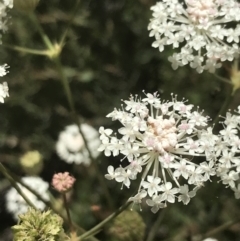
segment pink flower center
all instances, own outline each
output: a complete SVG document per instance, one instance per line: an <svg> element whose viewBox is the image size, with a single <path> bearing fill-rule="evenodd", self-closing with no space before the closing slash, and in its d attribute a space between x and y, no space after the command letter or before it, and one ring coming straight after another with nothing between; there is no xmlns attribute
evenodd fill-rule
<svg viewBox="0 0 240 241"><path fill-rule="evenodd" d="M145 140L146 144L150 150L154 150L160 153L164 153L175 147L177 143L177 136L176 132L177 130L175 126L175 121L173 118L169 119L164 119L161 117L157 117L157 119L151 118L151 116L148 120L148 129L146 132L146 138Z"/></svg>

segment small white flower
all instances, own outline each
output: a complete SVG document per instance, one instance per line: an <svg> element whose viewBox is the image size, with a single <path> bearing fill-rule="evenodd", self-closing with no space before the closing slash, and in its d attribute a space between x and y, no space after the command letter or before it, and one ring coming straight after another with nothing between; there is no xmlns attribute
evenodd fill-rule
<svg viewBox="0 0 240 241"><path fill-rule="evenodd" d="M160 186L159 185L161 181L162 180L158 177L151 176L147 176L147 182L145 181L141 182L143 183L141 184L143 188L147 189L148 193L148 194L151 198L153 194L157 194L160 190Z"/></svg>
<svg viewBox="0 0 240 241"><path fill-rule="evenodd" d="M105 178L109 180L111 180L115 178L116 177L115 172L113 166L108 166L108 170L107 168L108 172L109 173L105 175Z"/></svg>
<svg viewBox="0 0 240 241"><path fill-rule="evenodd" d="M7 193L6 196L6 207L9 212L13 214L13 216L16 220L18 219L18 215L27 212L27 211L29 207L28 205L22 197L16 190L16 189L12 187ZM31 188L35 190L44 200L49 201L50 199L48 192L49 184L38 177L24 177L23 176L22 181ZM45 208L45 204L41 201L33 194L28 190L26 188L19 184L17 184L30 201L39 209L42 210Z"/></svg>
<svg viewBox="0 0 240 241"><path fill-rule="evenodd" d="M196 194L196 190L190 191L189 193L189 189L188 185L185 184L184 186L180 186L179 190L180 196L179 194L178 199L179 203L181 200L186 206L189 203L190 199L191 198L195 196Z"/></svg>
<svg viewBox="0 0 240 241"><path fill-rule="evenodd" d="M166 203L164 203L162 197L160 196L155 195L151 198L153 199L149 199L145 202L151 207L152 207L151 210L154 214L155 213L161 208L165 208L166 207Z"/></svg>
<svg viewBox="0 0 240 241"><path fill-rule="evenodd" d="M142 199L146 197L147 196L147 192L144 190L142 190L133 197L130 197L128 200L129 202L133 202L133 204L138 204L140 206L140 210L142 210L140 205L142 201Z"/></svg>
<svg viewBox="0 0 240 241"><path fill-rule="evenodd" d="M160 190L162 193L161 197L163 201L168 201L166 202L174 203L175 201L175 193L176 195L179 191L179 189L177 188L172 188L172 183L170 182L168 182L160 186Z"/></svg>
<svg viewBox="0 0 240 241"><path fill-rule="evenodd" d="M79 131L79 127L76 125L70 125L65 128L65 130L60 133L59 136L58 140L56 144L56 151L60 158L66 162L68 163L72 163L89 165L90 163L90 159L89 154L85 146L82 136ZM81 130L85 137L92 156L95 158L100 154L97 150L100 145L99 137L98 133L94 128L87 124L81 124ZM104 138L102 138L103 143L105 143L108 139ZM101 130L103 134L103 129L101 129ZM108 130L107 132L104 133L108 133Z"/></svg>

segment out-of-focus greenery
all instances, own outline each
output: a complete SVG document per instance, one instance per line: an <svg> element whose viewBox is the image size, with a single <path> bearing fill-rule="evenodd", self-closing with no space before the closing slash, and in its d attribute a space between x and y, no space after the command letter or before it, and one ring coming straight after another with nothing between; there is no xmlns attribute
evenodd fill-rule
<svg viewBox="0 0 240 241"><path fill-rule="evenodd" d="M195 105L204 110L205 114L214 118L220 109L228 91L228 87L209 73L198 74L195 70L185 67L174 71L166 58L174 51L170 48L161 53L156 49L151 47L153 40L148 35L147 27L151 15L150 6L156 2L152 0L81 0L75 17L69 29L65 45L62 51L61 59L72 90L75 106L80 119L92 125L97 129L101 126L116 128L118 124L105 117L115 107L120 108L122 99L127 99L130 94L143 95L142 90L149 92L158 91L163 99L171 99L171 93L177 94L179 99L185 98ZM54 63L46 57L17 52L4 46L4 44L13 45L37 49L44 49L45 47L36 28L27 14L14 9L8 13L11 17L8 31L3 37L3 46L1 46L1 62L10 64L9 74L3 79L9 83L10 98L6 99L6 103L0 106L0 142L1 148L0 161L21 177L25 173L20 169L19 159L26 151L37 150L42 154L44 161L44 168L40 176L49 183L53 174L60 171L70 171L77 180L72 193L69 197L69 202L74 220L87 230L104 218L113 211L107 205L103 189L98 181L96 171L93 166L88 167L72 165L68 165L59 159L55 152L55 143L61 130L68 124L72 124L67 100ZM235 200L233 192L223 186L214 179L208 185L200 190L195 198L186 206L177 203L168 206L165 210L155 214L151 213L150 208L143 204L141 214L146 224L146 238L159 214L162 218L154 240L179 241L190 240L191 235L202 234L240 215L239 201ZM58 42L66 29L75 5L76 0L60 1L55 0L49 1L41 0L35 12L43 28L51 40ZM0 205L0 241L6 241L11 240L10 227L15 223L5 209L4 196L9 187L5 179L0 175L0 190L1 194ZM136 187L120 190L120 184L106 180L105 182L112 196L114 208L123 204L134 191ZM235 241L240 240L239 223L216 235L219 241ZM120 157L114 158L107 158L101 155L97 164L103 177L109 164L118 165ZM107 229L97 235L100 240L108 240ZM235 108L239 103L239 94L237 94L230 108ZM221 75L227 75L223 67ZM56 197L59 196L51 190Z"/></svg>

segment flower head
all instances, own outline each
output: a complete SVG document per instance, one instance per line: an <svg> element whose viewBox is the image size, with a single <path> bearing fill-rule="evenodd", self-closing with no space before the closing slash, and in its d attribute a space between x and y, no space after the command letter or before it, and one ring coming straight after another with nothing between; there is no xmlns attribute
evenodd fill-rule
<svg viewBox="0 0 240 241"><path fill-rule="evenodd" d="M123 110L115 110L107 116L119 121L123 126L118 130L120 138L109 129L100 128L101 138L102 143L98 150L103 151L106 156L123 154L126 166L122 165L114 170L113 166L108 166L108 173L105 177L110 180L114 179L129 188L132 180L136 179L139 173L142 173L141 182L138 191L138 195L129 199L129 200L139 204L142 198L147 196L152 199L148 199L147 204L154 207L157 201L157 207L165 207L167 202L174 203L176 198L186 204L189 202L190 198L194 196L197 189L214 174L215 176L215 171L213 165L213 158L214 146L219 137L212 134L211 128L207 128L208 117L197 111L193 111L193 105L186 104L186 101L178 101L176 97L172 97L172 101L166 102L160 100L158 94L145 94L146 98L140 99L131 95L130 100L123 101L126 105ZM206 161L199 164L192 162L193 156L204 156ZM181 185L180 182L185 180L185 186ZM189 191L190 186L194 188Z"/></svg>
<svg viewBox="0 0 240 241"><path fill-rule="evenodd" d="M63 172L65 173L60 173L54 174L53 178L52 179L52 184L54 188L55 189L59 192L63 193L67 192L71 189L73 185L76 180L74 177L70 176L68 172Z"/></svg>
<svg viewBox="0 0 240 241"><path fill-rule="evenodd" d="M231 61L239 54L239 49L238 47L240 31L240 24L236 24L240 19L240 5L237 1L233 0L224 1L220 0L186 0L181 3L177 0L166 0L156 3L151 9L153 12L148 28L151 37L155 37L155 40L152 45L154 48L158 48L161 53L167 45L172 45L174 49L179 49L179 52L175 52L169 59L172 64L173 69L189 64L191 67L196 69L200 74L204 69L210 72L215 72L215 69L221 67L221 62L228 60ZM235 27L233 28L227 26L228 23L233 23Z"/></svg>
<svg viewBox="0 0 240 241"><path fill-rule="evenodd" d="M65 130L60 133L56 146L56 149L57 153L61 159L68 163L72 163L89 165L90 161L89 154L85 146L82 136L79 131L79 127L76 125L70 125L65 128ZM98 133L94 128L87 124L82 124L81 126L81 130L85 137L89 148L91 152L91 154L94 158L98 156L99 154L96 150L100 144L98 136Z"/></svg>
<svg viewBox="0 0 240 241"><path fill-rule="evenodd" d="M6 207L9 212L13 214L13 215L16 220L18 219L18 215L21 214L26 213L28 209L29 208L27 204L20 194L13 187L7 192L6 197ZM49 201L49 196L47 192L49 187L48 183L47 183L40 178L38 177L23 177L22 179L23 183L27 185L31 188L33 189L47 201ZM18 184L18 185L31 202L39 209L42 210L45 208L45 204L41 201L32 193L24 187L22 185Z"/></svg>
<svg viewBox="0 0 240 241"><path fill-rule="evenodd" d="M24 214L19 215L19 220L18 224L12 227L14 235L13 241L42 241L46 240L51 241L60 241L67 240L64 234L63 225L63 221L61 217L49 210L45 212L41 212L40 210L36 210L31 208Z"/></svg>

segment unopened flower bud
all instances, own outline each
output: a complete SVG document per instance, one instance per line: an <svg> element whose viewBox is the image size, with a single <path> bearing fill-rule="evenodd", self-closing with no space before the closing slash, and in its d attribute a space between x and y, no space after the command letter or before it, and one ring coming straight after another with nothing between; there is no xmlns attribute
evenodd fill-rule
<svg viewBox="0 0 240 241"><path fill-rule="evenodd" d="M127 211L124 211L118 216L116 218L113 222L108 230L108 233L111 239L111 240L118 241L136 241L134 240L140 241L144 239L145 227L145 225L141 216L135 211L125 210Z"/></svg>
<svg viewBox="0 0 240 241"><path fill-rule="evenodd" d="M41 172L43 167L43 163L41 154L37 151L30 151L26 153L20 158L20 163L22 167L26 174L32 175L36 175L40 173Z"/></svg>
<svg viewBox="0 0 240 241"><path fill-rule="evenodd" d="M39 0L14 0L14 8L18 10L26 12L30 12L34 11L39 2Z"/></svg>
<svg viewBox="0 0 240 241"><path fill-rule="evenodd" d="M68 172L63 172L65 173L60 173L54 174L53 178L52 179L52 186L59 192L64 193L69 191L72 187L76 179L74 177L70 176Z"/></svg>

